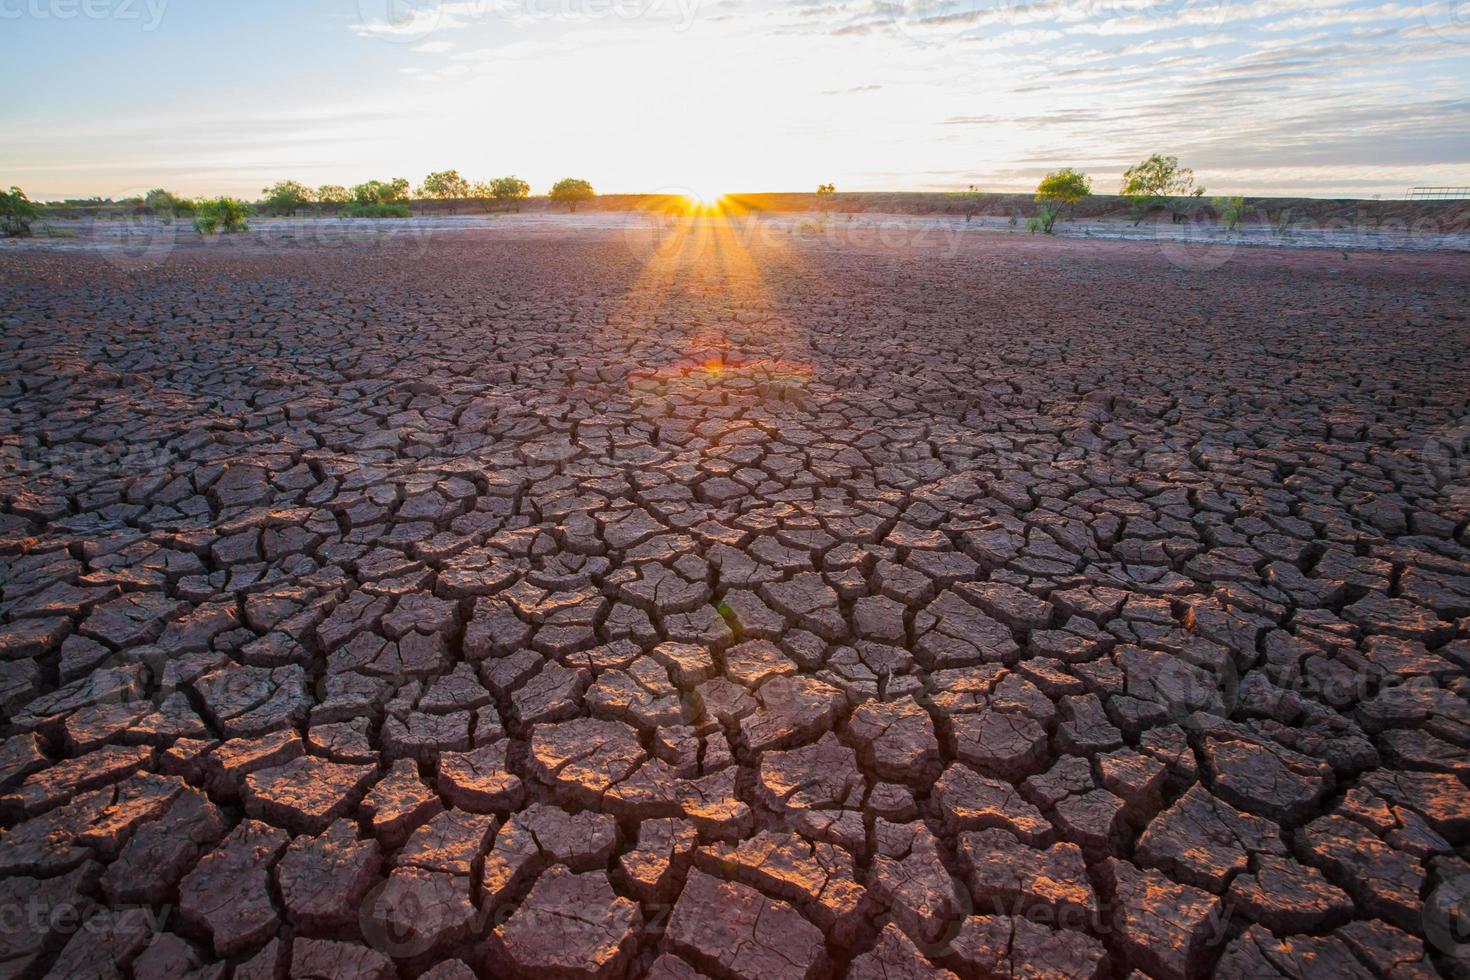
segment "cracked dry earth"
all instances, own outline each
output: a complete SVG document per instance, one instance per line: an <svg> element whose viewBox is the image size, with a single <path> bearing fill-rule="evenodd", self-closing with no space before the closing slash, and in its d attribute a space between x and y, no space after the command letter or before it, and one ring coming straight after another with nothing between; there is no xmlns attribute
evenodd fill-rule
<svg viewBox="0 0 1470 980"><path fill-rule="evenodd" d="M1467 413L1465 271L1455 258L1241 253L1216 272L1180 270L1150 247L974 238L953 253L797 241L646 256L615 235L444 235L422 252L361 246L273 251L230 245L178 250L162 268L124 273L92 256L12 252L0 270L4 482L0 500L0 975L74 977L805 978L1466 976L1463 897L1470 892L1470 568L1463 473L1430 464L1421 446Z"/></svg>

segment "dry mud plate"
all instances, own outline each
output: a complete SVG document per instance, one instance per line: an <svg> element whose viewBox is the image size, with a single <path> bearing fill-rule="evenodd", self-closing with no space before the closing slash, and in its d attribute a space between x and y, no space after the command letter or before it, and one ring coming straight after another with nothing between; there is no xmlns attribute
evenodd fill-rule
<svg viewBox="0 0 1470 980"><path fill-rule="evenodd" d="M696 240L651 251L610 231L444 234L422 246L210 244L133 271L85 252L10 251L0 267L0 506L0 976L125 977L881 978L1062 977L1464 977L1470 969L1470 587L1466 272L1463 257L1239 253L1218 269L1193 269L1148 246L976 237L942 249L850 239Z"/></svg>

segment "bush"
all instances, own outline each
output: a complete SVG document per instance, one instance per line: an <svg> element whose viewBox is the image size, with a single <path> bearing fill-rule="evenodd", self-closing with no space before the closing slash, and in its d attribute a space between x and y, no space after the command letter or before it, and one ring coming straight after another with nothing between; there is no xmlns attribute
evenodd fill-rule
<svg viewBox="0 0 1470 980"><path fill-rule="evenodd" d="M316 190L316 199L319 204L340 205L347 204L352 200L352 196L346 187L339 185L324 185Z"/></svg>
<svg viewBox="0 0 1470 980"><path fill-rule="evenodd" d="M492 197L498 201L512 201L517 202L516 210L519 211L519 202L529 196L530 184L515 175L492 179L489 184L489 189Z"/></svg>
<svg viewBox="0 0 1470 980"><path fill-rule="evenodd" d="M12 186L8 192L0 192L0 237L17 237L28 236L31 232L31 223L36 219L38 212L35 206L20 188Z"/></svg>
<svg viewBox="0 0 1470 980"><path fill-rule="evenodd" d="M344 213L347 217L362 218L407 218L411 216L411 211L406 203L359 204L355 203L347 206Z"/></svg>
<svg viewBox="0 0 1470 980"><path fill-rule="evenodd" d="M1039 184L1034 198L1042 204L1040 215L1045 233L1051 234L1056 220L1063 205L1070 206L1074 215L1076 202L1091 196L1091 178L1074 168L1064 168L1047 174Z"/></svg>
<svg viewBox="0 0 1470 980"><path fill-rule="evenodd" d="M371 180L353 187L351 192L353 200L360 205L391 204L407 201L410 184L406 178L395 178L390 181Z"/></svg>
<svg viewBox="0 0 1470 980"><path fill-rule="evenodd" d="M1228 231L1234 231L1245 216L1254 209L1247 206L1244 197L1217 197L1212 202L1219 215L1219 219Z"/></svg>
<svg viewBox="0 0 1470 980"><path fill-rule="evenodd" d="M157 215L173 216L176 197L161 187L148 191L144 198L144 205Z"/></svg>
<svg viewBox="0 0 1470 980"><path fill-rule="evenodd" d="M823 196L835 194L835 184L829 183L824 184L819 184L816 193Z"/></svg>
<svg viewBox="0 0 1470 980"><path fill-rule="evenodd" d="M430 173L425 179L418 192L421 197L444 200L454 200L468 198L471 186L455 169L446 171Z"/></svg>
<svg viewBox="0 0 1470 980"><path fill-rule="evenodd" d="M1193 169L1180 167L1177 156L1153 155L1125 172L1120 193L1130 201L1136 216L1135 226L1149 211L1161 206L1169 206L1173 223L1178 223L1193 201L1203 195L1204 187L1195 187Z"/></svg>
<svg viewBox="0 0 1470 980"><path fill-rule="evenodd" d="M571 178L564 178L552 186L549 197L551 201L558 203L567 203L570 212L575 212L577 205L583 201L590 200L595 197L595 192L591 184L586 180Z"/></svg>
<svg viewBox="0 0 1470 980"><path fill-rule="evenodd" d="M172 212L175 218L194 214L198 209L198 203L193 200L186 198L175 198L172 202Z"/></svg>
<svg viewBox="0 0 1470 980"><path fill-rule="evenodd" d="M1039 221L1042 232L1046 234L1052 234L1055 223L1060 212L1060 205L1053 201L1048 201L1041 204L1038 210L1038 215L1035 220Z"/></svg>
<svg viewBox="0 0 1470 980"><path fill-rule="evenodd" d="M312 190L293 180L281 180L271 187L262 189L263 202L273 214L293 215L299 210L312 202L314 195Z"/></svg>
<svg viewBox="0 0 1470 980"><path fill-rule="evenodd" d="M205 235L212 235L219 231L227 233L241 232L249 229L245 219L251 214L251 206L246 202L226 196L200 201L197 206L198 215L194 223L196 230Z"/></svg>
<svg viewBox="0 0 1470 980"><path fill-rule="evenodd" d="M977 186L972 184L964 192L953 192L947 195L949 199L957 202L961 211L965 214L967 222L980 212L987 197L985 192L978 190ZM946 211L950 210L946 206Z"/></svg>

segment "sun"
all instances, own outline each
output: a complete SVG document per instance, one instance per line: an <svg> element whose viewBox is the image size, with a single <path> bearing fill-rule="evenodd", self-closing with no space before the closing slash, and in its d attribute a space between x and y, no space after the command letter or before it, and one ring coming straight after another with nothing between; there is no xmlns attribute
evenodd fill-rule
<svg viewBox="0 0 1470 980"><path fill-rule="evenodd" d="M714 211L719 207L724 197L721 193L709 191L705 189L696 189L690 188L684 195L692 209L700 211Z"/></svg>

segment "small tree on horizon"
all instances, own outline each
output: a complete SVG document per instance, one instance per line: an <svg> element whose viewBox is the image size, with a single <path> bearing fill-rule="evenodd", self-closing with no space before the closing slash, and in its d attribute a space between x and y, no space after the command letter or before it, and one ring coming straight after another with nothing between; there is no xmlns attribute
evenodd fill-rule
<svg viewBox="0 0 1470 980"><path fill-rule="evenodd" d="M198 216L194 221L195 227L202 235L212 235L219 231L230 233L248 231L247 220L252 208L247 202L227 196L212 199L201 199L197 204Z"/></svg>
<svg viewBox="0 0 1470 980"><path fill-rule="evenodd" d="M430 173L425 179L418 191L420 197L439 200L454 201L467 198L470 194L470 184L455 169ZM451 205L451 214L456 209Z"/></svg>
<svg viewBox="0 0 1470 980"><path fill-rule="evenodd" d="M1135 212L1135 227L1148 212L1158 207L1166 206L1170 209L1172 223L1178 223L1193 201L1203 196L1204 188L1195 186L1193 169L1180 166L1177 156L1156 153L1125 172L1123 176L1121 195L1128 199Z"/></svg>
<svg viewBox="0 0 1470 980"><path fill-rule="evenodd" d="M977 185L971 183L965 191L953 192L946 196L957 201L968 222L980 211L987 197L987 193L979 189Z"/></svg>
<svg viewBox="0 0 1470 980"><path fill-rule="evenodd" d="M351 192L345 187L341 185L323 185L316 190L316 200L319 204L340 206L349 203L352 199Z"/></svg>
<svg viewBox="0 0 1470 980"><path fill-rule="evenodd" d="M370 180L352 187L351 192L353 200L360 205L392 204L406 201L411 183L405 178L394 178L389 181Z"/></svg>
<svg viewBox="0 0 1470 980"><path fill-rule="evenodd" d="M1064 168L1048 174L1040 181L1034 199L1042 204L1041 215L1043 230L1046 234L1051 234L1062 205L1068 206L1074 216L1076 203L1090 196L1092 180L1089 176L1073 168Z"/></svg>
<svg viewBox="0 0 1470 980"><path fill-rule="evenodd" d="M176 197L170 192L161 188L156 188L147 192L143 199L146 207L158 214L172 214Z"/></svg>
<svg viewBox="0 0 1470 980"><path fill-rule="evenodd" d="M578 204L594 198L595 192L591 184L587 180L572 178L563 178L555 183L551 189L549 197L552 202L567 204L570 212L575 212Z"/></svg>
<svg viewBox="0 0 1470 980"><path fill-rule="evenodd" d="M835 194L835 184L831 183L826 183L824 184L819 184L816 193L822 196Z"/></svg>
<svg viewBox="0 0 1470 980"><path fill-rule="evenodd" d="M312 202L314 194L311 189L294 180L282 180L270 187L262 188L263 202L273 214L294 215L297 210Z"/></svg>
<svg viewBox="0 0 1470 980"><path fill-rule="evenodd" d="M1254 209L1246 204L1245 198L1241 196L1216 197L1211 202L1218 214L1220 222L1224 225L1227 231L1235 231L1243 218Z"/></svg>
<svg viewBox="0 0 1470 980"><path fill-rule="evenodd" d="M0 192L0 237L23 237L31 234L31 223L38 217L38 210L19 187L11 186L8 192Z"/></svg>
<svg viewBox="0 0 1470 980"><path fill-rule="evenodd" d="M528 197L531 189L529 183L514 175L492 179L490 183L491 196L497 201L506 202L515 202L515 211L520 212L520 201Z"/></svg>

